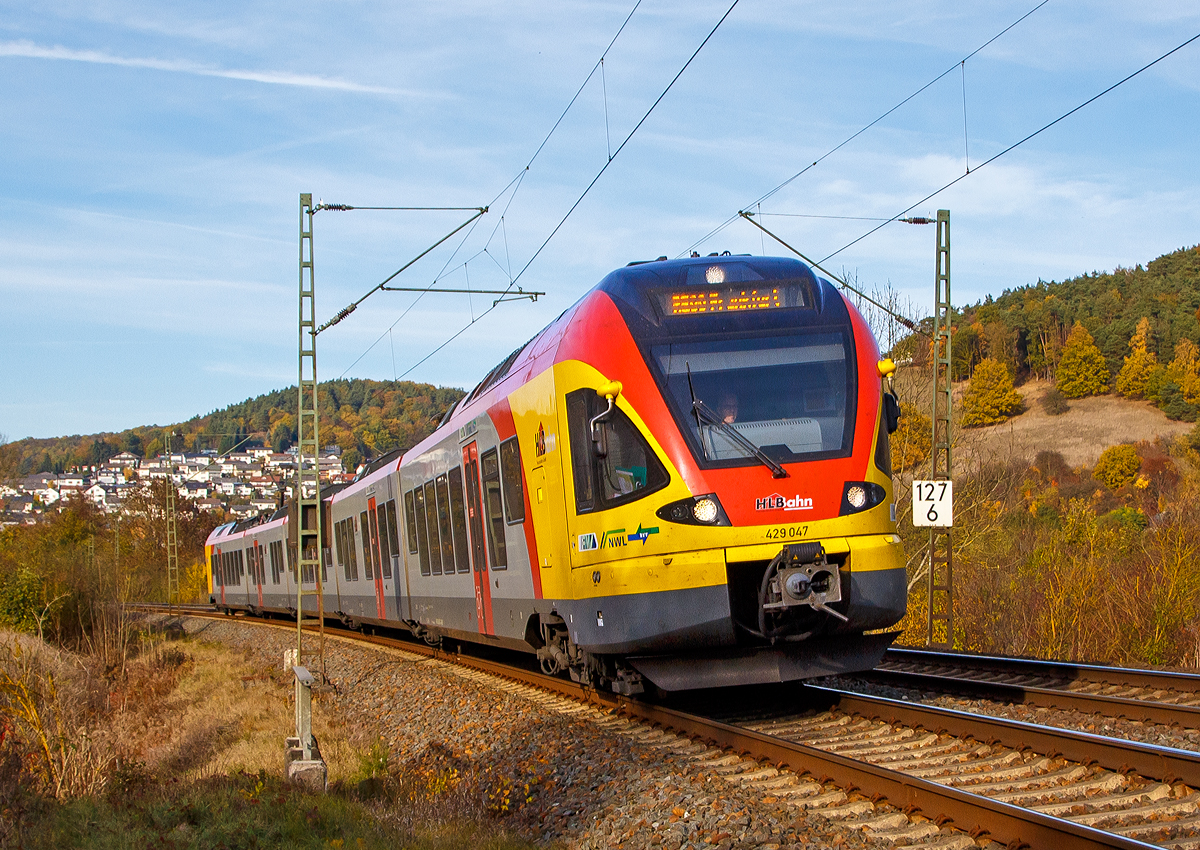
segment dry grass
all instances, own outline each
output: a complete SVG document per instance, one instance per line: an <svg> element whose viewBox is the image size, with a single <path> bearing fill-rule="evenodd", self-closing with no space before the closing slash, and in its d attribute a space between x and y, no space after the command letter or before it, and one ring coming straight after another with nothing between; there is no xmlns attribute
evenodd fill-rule
<svg viewBox="0 0 1200 850"><path fill-rule="evenodd" d="M1070 409L1061 415L1051 416L1042 408L1041 398L1052 386L1048 381L1030 381L1017 389L1025 398L1025 412L1002 424L974 429L965 433L961 441L968 459L983 452L1031 462L1041 450L1058 451L1071 467L1092 466L1103 450L1113 445L1152 442L1161 437L1167 440L1186 433L1194 427L1193 423L1172 421L1160 410L1148 402L1130 400L1111 395L1069 400Z"/></svg>
<svg viewBox="0 0 1200 850"><path fill-rule="evenodd" d="M0 848L86 847L104 850L137 846L188 848L233 847L389 848L402 846L420 850L522 850L529 847L496 827L453 770L440 762L390 768L386 749L377 745L362 752L351 744L348 727L332 712L316 707L313 727L330 770L330 794L312 794L284 783L284 738L293 733L294 676L281 665L265 672L248 654L193 639L170 639L165 635L142 636L133 658L117 670L105 670L98 660L53 648L28 635L8 634L0 644L0 696L6 700L0 713ZM43 765L37 772L26 769L24 763Z"/></svg>
<svg viewBox="0 0 1200 850"><path fill-rule="evenodd" d="M249 664L243 656L221 646L187 640L179 645L189 657L185 672L151 717L135 710L122 720L122 735L141 743L136 757L150 770L190 781L245 771L283 771L283 739L294 727L292 675L283 673L282 660L278 670L267 674ZM340 723L314 711L314 730L330 768L330 782L348 778L357 760Z"/></svg>

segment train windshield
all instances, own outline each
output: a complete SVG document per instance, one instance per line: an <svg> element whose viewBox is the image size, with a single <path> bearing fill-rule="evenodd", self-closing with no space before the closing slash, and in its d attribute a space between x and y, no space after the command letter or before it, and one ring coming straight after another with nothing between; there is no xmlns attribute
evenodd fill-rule
<svg viewBox="0 0 1200 850"><path fill-rule="evenodd" d="M753 446L779 462L842 454L850 449L854 401L852 350L845 331L823 331L773 336L682 341L651 346L651 356L662 377L680 423L685 423L707 461L754 461ZM697 401L708 410L697 411Z"/></svg>

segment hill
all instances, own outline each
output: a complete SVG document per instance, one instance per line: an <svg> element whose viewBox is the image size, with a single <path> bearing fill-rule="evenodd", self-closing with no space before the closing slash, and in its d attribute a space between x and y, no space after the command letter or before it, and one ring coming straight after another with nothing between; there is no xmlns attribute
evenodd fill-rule
<svg viewBox="0 0 1200 850"><path fill-rule="evenodd" d="M120 432L45 439L24 439L0 447L0 473L9 478L45 471L59 471L76 466L99 464L124 450L147 458L162 452L164 435L170 430L183 435L171 447L193 451L215 448L223 452L237 445L269 445L277 451L284 451L296 441L296 390L295 386L253 398L187 421L165 426L140 426ZM407 449L431 433L447 409L465 395L461 390L418 383L354 379L323 382L319 386L320 435L322 444L341 446L344 466L352 470L362 461L396 449Z"/></svg>

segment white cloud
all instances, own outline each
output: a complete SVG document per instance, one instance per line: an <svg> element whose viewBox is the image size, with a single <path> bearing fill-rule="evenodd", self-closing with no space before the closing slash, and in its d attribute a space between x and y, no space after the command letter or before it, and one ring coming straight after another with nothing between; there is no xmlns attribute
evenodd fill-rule
<svg viewBox="0 0 1200 850"><path fill-rule="evenodd" d="M369 94L402 95L409 97L427 97L425 93L362 84L340 79L282 71L262 71L218 68L187 61L115 56L101 51L74 49L58 45L50 47L38 45L26 40L0 42L0 56L67 61L148 69L166 72L239 80L267 84L343 91Z"/></svg>

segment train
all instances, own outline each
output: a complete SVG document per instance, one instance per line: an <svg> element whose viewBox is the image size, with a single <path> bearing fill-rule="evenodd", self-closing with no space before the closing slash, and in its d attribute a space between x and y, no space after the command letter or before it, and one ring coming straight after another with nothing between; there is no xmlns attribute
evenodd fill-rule
<svg viewBox="0 0 1200 850"><path fill-rule="evenodd" d="M435 645L445 641L489 645L532 654L543 671L628 695L773 683L869 669L879 662L906 610L907 580L892 483L889 438L900 420L890 360L884 359L865 319L839 289L797 259L725 254L634 262L607 275L552 323L491 370L417 446L373 460L349 484L322 490L320 589L325 613L354 628L398 627ZM212 603L225 610L296 615L295 555L286 508L270 515L214 529L205 547ZM304 591L317 589L316 569L300 578Z"/></svg>

